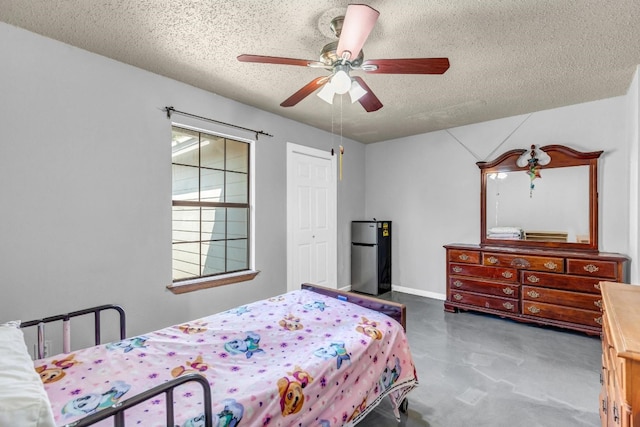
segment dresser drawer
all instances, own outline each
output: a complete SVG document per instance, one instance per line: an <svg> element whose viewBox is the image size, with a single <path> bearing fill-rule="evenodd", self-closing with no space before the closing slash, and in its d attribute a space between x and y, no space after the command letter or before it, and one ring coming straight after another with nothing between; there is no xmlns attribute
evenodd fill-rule
<svg viewBox="0 0 640 427"><path fill-rule="evenodd" d="M611 366L611 361L607 359L609 358L609 350L612 346L610 341L611 333L609 329L608 321L604 307L603 310L603 317L602 334L601 338L603 351L603 357L606 363L606 366Z"/></svg>
<svg viewBox="0 0 640 427"><path fill-rule="evenodd" d="M514 282L518 281L517 269L507 268L491 267L479 265L453 263L449 263L449 272L451 275L474 276L484 278Z"/></svg>
<svg viewBox="0 0 640 427"><path fill-rule="evenodd" d="M627 423L623 424L621 419L622 411L622 399L620 391L620 384L616 380L615 375L612 374L607 392L608 396L607 419L607 427L631 427L631 424Z"/></svg>
<svg viewBox="0 0 640 427"><path fill-rule="evenodd" d="M549 257L525 255L520 255L493 253L485 252L482 256L482 263L485 265L523 269L540 271L555 272L560 273L564 272L564 258L560 257Z"/></svg>
<svg viewBox="0 0 640 427"><path fill-rule="evenodd" d="M531 285L540 287L553 288L563 290L600 294L600 281L606 280L602 278L592 278L581 276L556 274L531 271L521 271L521 281L523 285Z"/></svg>
<svg viewBox="0 0 640 427"><path fill-rule="evenodd" d="M608 261L581 259L569 259L567 261L567 273L576 275L597 277L601 278L618 279L617 264L616 262Z"/></svg>
<svg viewBox="0 0 640 427"><path fill-rule="evenodd" d="M600 311L602 306L602 299L600 295L567 291L547 288L528 286L524 285L522 288L522 299L534 302L539 302L560 305L588 310Z"/></svg>
<svg viewBox="0 0 640 427"><path fill-rule="evenodd" d="M453 262L465 263L474 264L480 264L480 251L457 250L451 249L448 252L448 261Z"/></svg>
<svg viewBox="0 0 640 427"><path fill-rule="evenodd" d="M482 295L478 294L469 293L461 291L451 290L449 296L451 301L464 304L512 313L518 313L518 300L508 299Z"/></svg>
<svg viewBox="0 0 640 427"><path fill-rule="evenodd" d="M510 298L519 298L519 285L515 284L509 284L497 282L491 282L463 277L454 277L450 279L450 288L452 292L458 290L485 294Z"/></svg>
<svg viewBox="0 0 640 427"><path fill-rule="evenodd" d="M568 307L558 305L535 302L524 300L522 302L522 313L526 316L531 316L567 322L580 324L593 327L601 328L602 320L602 314L599 312Z"/></svg>
<svg viewBox="0 0 640 427"><path fill-rule="evenodd" d="M625 358L620 356L616 348L609 343L608 350L602 352L609 357L606 357L609 369L610 381L615 383L621 394L620 399L625 399L629 402L633 401L632 390L633 388L632 383L633 381L626 369L630 367L632 372L636 367L633 362L629 363ZM602 335L609 335L610 333L609 327ZM604 325L605 328L608 325Z"/></svg>
<svg viewBox="0 0 640 427"><path fill-rule="evenodd" d="M611 371L611 376L610 381L615 381L616 385L624 390L624 383L621 381L624 379L624 375L622 375L621 368L624 368L624 360L619 360L616 349L613 347L609 347L608 352L609 356L608 359L610 363L609 367Z"/></svg>
<svg viewBox="0 0 640 427"><path fill-rule="evenodd" d="M608 397L607 376L607 372L608 372L603 359L602 366L600 376L601 389L599 395L599 414L601 422L601 427L607 427L607 423L606 416L607 418Z"/></svg>
<svg viewBox="0 0 640 427"><path fill-rule="evenodd" d="M604 386L608 385L608 364L603 353L601 356L601 367L600 384Z"/></svg>

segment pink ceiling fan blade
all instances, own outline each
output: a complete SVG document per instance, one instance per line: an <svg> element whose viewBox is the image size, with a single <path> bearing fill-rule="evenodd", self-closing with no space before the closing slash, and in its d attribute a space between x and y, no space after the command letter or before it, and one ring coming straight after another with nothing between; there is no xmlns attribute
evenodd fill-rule
<svg viewBox="0 0 640 427"><path fill-rule="evenodd" d="M350 4L347 8L338 43L336 54L341 58L344 52L349 52L349 58L356 58L360 52L365 42L373 28L379 16L379 12L367 5L359 4Z"/></svg>

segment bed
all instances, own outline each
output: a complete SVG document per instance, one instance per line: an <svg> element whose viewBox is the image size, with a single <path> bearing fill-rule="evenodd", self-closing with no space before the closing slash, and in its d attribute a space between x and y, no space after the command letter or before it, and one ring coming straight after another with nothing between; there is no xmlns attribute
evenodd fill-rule
<svg viewBox="0 0 640 427"><path fill-rule="evenodd" d="M41 425L99 425L260 426L330 426L355 425L385 398L389 397L397 419L408 394L417 384L417 377L405 332L405 309L403 305L370 297L304 284L302 289L245 305L220 313L125 339L124 321L121 321L121 340L99 345L99 331L96 335L97 346L31 361L31 368L44 391L39 397L47 402L38 406L31 418L44 420ZM0 368L0 381L6 382L8 369ZM39 320L25 323L29 326L45 323ZM0 328L0 346L8 346L3 340ZM8 409L0 402L0 413ZM95 320L99 325L99 313L95 312Z"/></svg>

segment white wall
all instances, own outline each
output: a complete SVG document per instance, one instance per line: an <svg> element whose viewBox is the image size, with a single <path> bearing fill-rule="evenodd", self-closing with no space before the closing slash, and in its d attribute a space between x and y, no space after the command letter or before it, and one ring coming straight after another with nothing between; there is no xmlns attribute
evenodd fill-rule
<svg viewBox="0 0 640 427"><path fill-rule="evenodd" d="M480 240L480 172L475 163L479 161L492 160L504 152L516 148L527 148L533 145L563 144L581 151L605 150L599 163L600 251L629 253L629 146L626 125L628 103L625 96L477 124L390 141L366 145L366 215L392 220L395 233L393 259L393 283L396 289L432 297L444 298L446 281L445 252L442 246L449 243L463 243L478 244Z"/></svg>
<svg viewBox="0 0 640 427"><path fill-rule="evenodd" d="M110 302L122 304L128 312L129 336L205 315L286 291L286 141L327 150L336 142L333 135L136 68L0 23L0 130L0 198L2 205L0 212L1 283L0 321L18 318L25 320ZM253 281L176 296L164 289L171 281L171 191L170 122L161 108L166 106L273 134L273 138L261 137L256 144L255 192L256 268L262 272ZM364 145L345 138L344 179L338 184L339 258L338 284L349 283L349 242L343 238L351 220L364 215Z"/></svg>

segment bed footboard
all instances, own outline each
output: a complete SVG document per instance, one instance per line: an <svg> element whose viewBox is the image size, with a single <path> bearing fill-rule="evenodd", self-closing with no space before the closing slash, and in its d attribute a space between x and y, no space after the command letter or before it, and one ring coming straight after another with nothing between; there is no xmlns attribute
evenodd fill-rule
<svg viewBox="0 0 640 427"><path fill-rule="evenodd" d="M308 283L301 284L302 289L308 290L355 304L370 309L380 312L394 319L400 323L406 332L406 306L403 304L360 294L333 289L315 285Z"/></svg>
<svg viewBox="0 0 640 427"><path fill-rule="evenodd" d="M60 321L62 321L63 333L63 352L68 354L71 350L70 335L70 319L76 317L94 313L94 329L95 345L101 345L101 328L100 315L102 311L109 310L114 310L118 312L119 316L120 339L125 339L126 335L126 319L124 309L118 305L108 304L58 315L35 320L27 321L21 323L21 328L26 328L36 326L38 327L37 336L37 351L36 358L40 359L44 357L45 329L45 324Z"/></svg>
<svg viewBox="0 0 640 427"><path fill-rule="evenodd" d="M207 379L202 375L193 373L184 375L172 380L159 385L112 406L99 411L68 425L68 427L84 427L93 425L100 421L113 417L113 425L116 427L125 427L125 411L130 408L148 400L160 394L165 393L166 415L166 426L175 426L174 413L174 389L187 382L197 382L201 385L203 390L204 424L198 424L207 427L213 427L212 403L211 390Z"/></svg>

